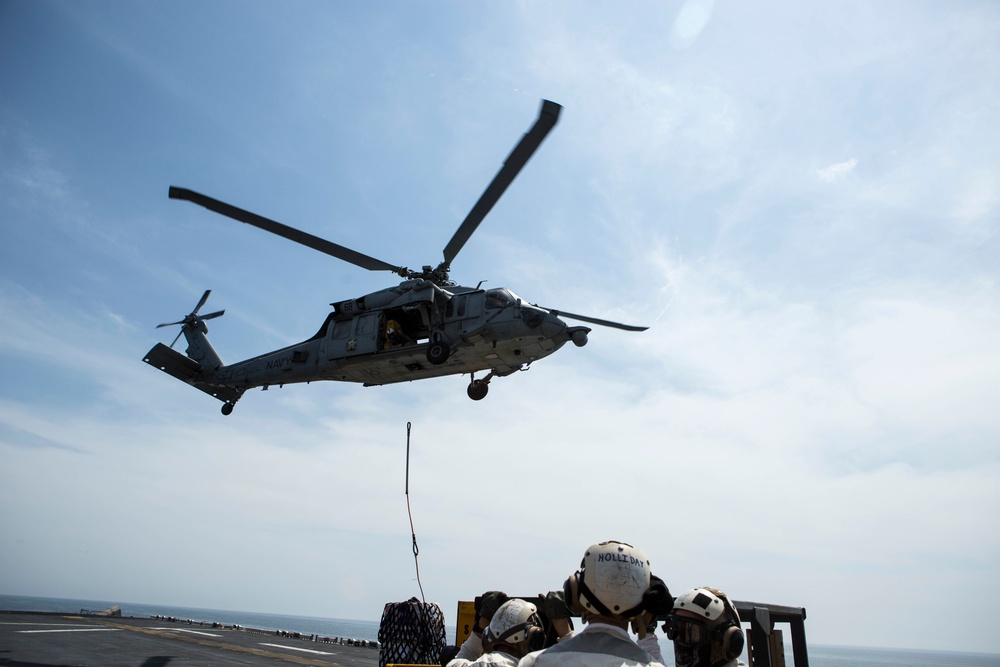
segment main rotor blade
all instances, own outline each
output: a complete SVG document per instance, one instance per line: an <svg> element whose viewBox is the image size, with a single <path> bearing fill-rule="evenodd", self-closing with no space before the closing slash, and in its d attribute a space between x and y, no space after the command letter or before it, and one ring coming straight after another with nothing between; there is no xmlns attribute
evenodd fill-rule
<svg viewBox="0 0 1000 667"><path fill-rule="evenodd" d="M548 308L542 307L545 310L558 317L560 316L589 323L630 331L646 331L648 327L629 325L601 319L580 315Z"/></svg>
<svg viewBox="0 0 1000 667"><path fill-rule="evenodd" d="M562 106L556 103L548 100L543 100L539 116L535 123L515 147L504 162L502 167L472 209L444 249L444 266L450 267L452 261L482 221L528 161L557 122Z"/></svg>
<svg viewBox="0 0 1000 667"><path fill-rule="evenodd" d="M183 324L185 323L185 319L180 321L168 323L163 323L156 326L155 328L160 328L174 325Z"/></svg>
<svg viewBox="0 0 1000 667"><path fill-rule="evenodd" d="M374 271L385 270L405 275L405 269L390 264L294 228L247 211L188 189L170 186L169 191L169 198L184 200L200 205L217 213L259 228L363 268Z"/></svg>

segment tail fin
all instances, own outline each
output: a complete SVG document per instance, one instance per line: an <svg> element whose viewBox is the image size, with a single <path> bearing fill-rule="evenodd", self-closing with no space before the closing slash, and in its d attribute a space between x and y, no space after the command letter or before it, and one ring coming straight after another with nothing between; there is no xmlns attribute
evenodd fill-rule
<svg viewBox="0 0 1000 667"><path fill-rule="evenodd" d="M181 330L168 348L172 348L182 333L188 342L187 355L204 369L214 371L223 365L221 359L208 340L206 335L208 331L206 320L222 316L226 312L223 310L204 315L197 314L208 298L212 290L206 290L193 311L181 320L176 322L158 324L157 328L181 324Z"/></svg>

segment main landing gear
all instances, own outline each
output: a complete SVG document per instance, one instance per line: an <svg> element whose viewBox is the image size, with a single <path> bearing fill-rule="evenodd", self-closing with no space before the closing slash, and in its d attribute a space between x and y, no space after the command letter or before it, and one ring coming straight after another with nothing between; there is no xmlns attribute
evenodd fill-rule
<svg viewBox="0 0 1000 667"><path fill-rule="evenodd" d="M470 399L477 401L481 400L486 397L489 389L489 382L495 374L491 371L485 378L478 380L473 377L467 389L467 393Z"/></svg>
<svg viewBox="0 0 1000 667"><path fill-rule="evenodd" d="M438 340L430 343L427 349L426 354L428 360L431 364L438 365L444 364L450 355L450 347L448 343L442 340Z"/></svg>
<svg viewBox="0 0 1000 667"><path fill-rule="evenodd" d="M221 408L221 412L223 415L228 416L233 412L235 405L240 399L245 391L245 389L234 392L229 392L225 397L224 403Z"/></svg>

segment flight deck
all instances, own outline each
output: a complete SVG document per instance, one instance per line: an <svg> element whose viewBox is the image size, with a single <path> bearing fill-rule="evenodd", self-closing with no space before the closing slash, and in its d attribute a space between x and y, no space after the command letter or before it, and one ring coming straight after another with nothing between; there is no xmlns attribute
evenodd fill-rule
<svg viewBox="0 0 1000 667"><path fill-rule="evenodd" d="M294 664L304 665L354 667L374 667L378 665L379 651L375 648L320 641L301 635L297 638L286 633L269 633L154 618L110 617L25 612L1 612L0 617L0 667L247 667L259 667Z"/></svg>

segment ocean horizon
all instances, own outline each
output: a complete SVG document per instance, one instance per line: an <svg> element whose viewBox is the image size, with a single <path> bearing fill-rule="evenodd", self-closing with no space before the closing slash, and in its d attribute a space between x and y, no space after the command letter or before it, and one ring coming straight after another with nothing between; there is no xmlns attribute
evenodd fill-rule
<svg viewBox="0 0 1000 667"><path fill-rule="evenodd" d="M0 610L79 613L83 610L98 612L118 604L123 616L142 617L165 616L187 621L233 625L277 632L283 631L360 640L377 640L380 621L305 616L116 601L41 597L0 594ZM861 647L808 644L809 667L1000 667L1000 654L911 649ZM661 638L664 662L669 667L673 667L673 658L669 643L665 638ZM793 665L790 645L786 649L786 665ZM454 641L454 628L446 628L448 642Z"/></svg>

